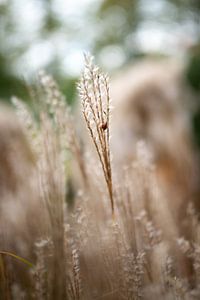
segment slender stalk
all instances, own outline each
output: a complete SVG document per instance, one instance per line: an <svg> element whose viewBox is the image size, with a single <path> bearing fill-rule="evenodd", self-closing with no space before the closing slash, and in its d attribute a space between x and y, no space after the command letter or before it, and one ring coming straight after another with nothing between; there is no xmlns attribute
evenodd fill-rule
<svg viewBox="0 0 200 300"><path fill-rule="evenodd" d="M82 76L80 83L78 87L80 94L83 110L83 115L85 119L86 124L95 147L98 155L103 172L109 196L112 214L114 217L115 213L115 209L113 191L112 176L110 153L110 133L109 129L110 113L110 101L109 88L107 76L100 72L98 67L93 64L91 57L85 55L85 69Z"/></svg>

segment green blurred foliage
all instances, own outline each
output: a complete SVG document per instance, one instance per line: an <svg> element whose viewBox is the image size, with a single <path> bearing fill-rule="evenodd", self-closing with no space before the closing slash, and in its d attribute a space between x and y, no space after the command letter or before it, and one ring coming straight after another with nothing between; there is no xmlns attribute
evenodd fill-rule
<svg viewBox="0 0 200 300"><path fill-rule="evenodd" d="M85 21L88 27L84 27L82 32L75 22L69 18L65 23L54 10L55 0L34 0L43 12L42 17L42 25L38 29L37 36L23 37L23 34L20 35L20 30L16 25L16 17L13 13L13 3L17 4L16 0L0 0L0 99L8 100L13 94L28 100L27 90L24 83L23 70L26 74L26 65L21 64L20 58L33 46L39 41L48 41L52 42L51 38L56 35L61 35L69 41L73 38L77 45L81 44L88 36L88 32L94 30L88 43L89 50L96 56L97 62L102 63L101 58L109 53L110 47L119 52L122 57L122 61L117 64L113 64L113 68L117 68L127 64L131 61L135 60L149 54L139 49L135 39L135 34L149 17L149 21L155 21L155 16L144 14L145 7L140 7L150 3L149 1L133 0L105 0L93 2L97 9L89 9ZM158 22L158 26L162 27L165 23L180 22L180 28L182 23L190 21L196 33L197 39L200 39L200 0L152 0L151 5L167 4L172 6L170 10L162 11L155 15ZM73 75L63 73L63 63L59 55L52 55L51 59L45 67L56 79L62 90L70 103L73 103L76 95L76 82L77 78ZM189 49L187 56L190 62L186 71L186 77L193 88L198 92L199 90L199 65L200 57L199 50ZM38 75L33 72L32 78L25 78L29 84L33 84L34 78ZM162 52L155 55L162 56Z"/></svg>
<svg viewBox="0 0 200 300"><path fill-rule="evenodd" d="M197 108L192 117L192 123L195 140L200 150L200 44L198 44L190 50L190 53L188 63L185 74L186 76L187 81L195 94L196 94L197 103L196 104Z"/></svg>
<svg viewBox="0 0 200 300"><path fill-rule="evenodd" d="M23 37L23 31L20 35L20 30L17 26L16 17L13 12L14 1L10 0L6 0L4 1L0 1L0 101L10 101L11 97L15 95L27 101L31 98L28 91L27 84L33 87L38 74L33 72L32 78L27 78L26 73L26 65L19 65L19 59L36 43L41 40L44 41L50 39L53 34L58 34L62 29L62 23L61 21L52 10L52 0L37 0L35 1L42 5L45 12L43 16L42 25L39 32L37 32L37 37ZM75 94L75 82L77 79L72 77L64 78L64 77L61 71L62 61L57 57L52 57L51 61L46 67L47 71L51 72L55 76L62 91L66 96L70 103L74 102ZM30 26L27 23L27 28Z"/></svg>
<svg viewBox="0 0 200 300"><path fill-rule="evenodd" d="M190 52L190 57L187 69L186 70L186 77L190 85L196 93L200 91L200 44L198 45L196 45Z"/></svg>
<svg viewBox="0 0 200 300"><path fill-rule="evenodd" d="M2 57L0 53L0 100L6 101L7 100L12 96L16 94L20 97L24 97L25 94L27 97L27 93L26 88L22 79L19 78L7 70L7 63L5 57Z"/></svg>
<svg viewBox="0 0 200 300"><path fill-rule="evenodd" d="M104 1L100 7L98 14L98 17L102 19L102 23L106 24L104 35L99 38L96 43L95 47L96 51L97 51L105 46L112 44L125 45L125 40L128 35L136 30L137 27L141 20L141 17L139 13L138 6L138 0L126 0L122 1L118 0L108 0Z"/></svg>

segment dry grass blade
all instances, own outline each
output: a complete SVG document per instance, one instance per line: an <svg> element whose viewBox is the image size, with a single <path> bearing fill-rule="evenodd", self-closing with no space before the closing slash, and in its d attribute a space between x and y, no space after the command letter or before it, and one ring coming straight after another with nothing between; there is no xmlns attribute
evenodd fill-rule
<svg viewBox="0 0 200 300"><path fill-rule="evenodd" d="M71 108L67 104L67 102L63 94L61 93L57 84L51 76L43 71L39 72L39 82L44 93L46 101L47 102L43 103L45 109L52 118L57 131L57 134L61 137L60 141L63 148L66 148L70 150L76 158L82 177L84 183L87 188L88 182L87 178L86 169L82 155L80 145L77 136L72 115Z"/></svg>
<svg viewBox="0 0 200 300"><path fill-rule="evenodd" d="M113 190L111 165L110 150L109 141L110 143L110 128L109 130L110 122L110 105L109 80L107 76L100 71L98 67L93 64L93 59L91 56L85 55L85 68L80 82L78 88L80 95L83 110L83 115L85 119L86 124L89 131L97 152L102 168L108 190L111 206L113 217L115 212Z"/></svg>

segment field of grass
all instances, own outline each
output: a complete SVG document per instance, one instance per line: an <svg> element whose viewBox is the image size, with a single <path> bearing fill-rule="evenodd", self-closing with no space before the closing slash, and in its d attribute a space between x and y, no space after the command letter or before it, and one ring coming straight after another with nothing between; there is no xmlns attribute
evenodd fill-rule
<svg viewBox="0 0 200 300"><path fill-rule="evenodd" d="M110 143L112 134L110 123L112 115L112 100L110 96L109 79L93 62L91 56L85 56L85 68L78 86L83 117L88 136L77 134L76 120L53 78L42 71L39 75L37 91L31 91L33 106L31 110L20 99L12 98L18 119L10 112L2 112L8 117L0 119L0 149L2 153L0 177L1 181L0 194L0 299L77 300L104 300L173 299L188 300L200 298L200 222L192 199L183 200L180 205L175 203L177 198L168 199L160 186L156 167L144 142L137 142L135 159L125 166L116 166Z"/></svg>

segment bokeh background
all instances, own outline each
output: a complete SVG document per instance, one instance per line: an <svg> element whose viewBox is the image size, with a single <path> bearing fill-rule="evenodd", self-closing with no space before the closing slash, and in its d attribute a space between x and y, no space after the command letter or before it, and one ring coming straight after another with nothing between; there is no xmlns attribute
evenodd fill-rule
<svg viewBox="0 0 200 300"><path fill-rule="evenodd" d="M172 56L185 61L185 79L195 95L197 108L191 118L197 143L200 144L200 98L199 94L200 90L200 0L194 0L60 0L0 0L0 99L7 102L13 94L28 100L26 82L33 85L37 74L40 69L45 69L53 74L70 103L74 103L76 96L76 82L80 75L83 63L83 53L88 51L95 55L98 64L111 74L131 63L146 56Z"/></svg>

